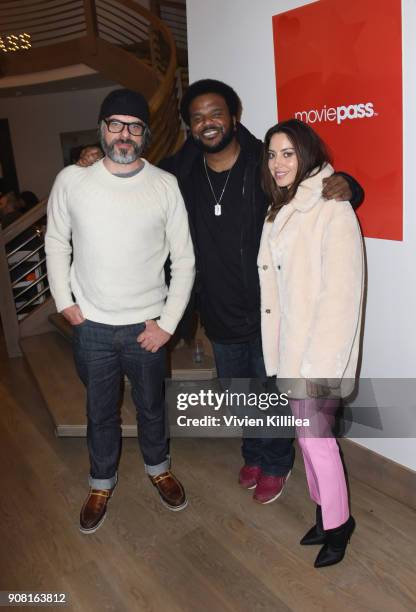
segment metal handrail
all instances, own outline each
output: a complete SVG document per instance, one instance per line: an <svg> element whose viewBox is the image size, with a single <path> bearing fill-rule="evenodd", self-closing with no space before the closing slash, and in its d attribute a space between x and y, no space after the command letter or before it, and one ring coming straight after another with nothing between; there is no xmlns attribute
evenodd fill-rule
<svg viewBox="0 0 416 612"><path fill-rule="evenodd" d="M42 236L42 232L40 228L36 228L35 232L28 238L22 243L17 246L16 248L11 251L7 251L6 255L8 259L19 251L25 246L36 238L40 238Z"/></svg>
<svg viewBox="0 0 416 612"><path fill-rule="evenodd" d="M44 243L37 247L37 248L30 252L25 256L17 262L11 266L9 268L10 273L17 268L23 263L32 257L38 252L42 249L44 248Z"/></svg>
<svg viewBox="0 0 416 612"><path fill-rule="evenodd" d="M45 257L41 259L37 263L28 270L27 270L11 284L12 288L13 288L22 280L29 274L39 267L41 264L46 262L46 257Z"/></svg>
<svg viewBox="0 0 416 612"><path fill-rule="evenodd" d="M20 307L16 309L16 313L18 314L21 312L30 305L37 300L43 295L49 291L50 291L49 286L40 291L36 296L35 296Z"/></svg>
<svg viewBox="0 0 416 612"><path fill-rule="evenodd" d="M47 273L45 273L22 290L21 292L14 296L16 302L17 300L25 293L32 288L47 278Z"/></svg>

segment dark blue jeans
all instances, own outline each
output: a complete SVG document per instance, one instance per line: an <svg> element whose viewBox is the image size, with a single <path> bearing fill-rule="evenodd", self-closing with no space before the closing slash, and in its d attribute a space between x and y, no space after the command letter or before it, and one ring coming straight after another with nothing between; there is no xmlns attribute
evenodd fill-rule
<svg viewBox="0 0 416 612"><path fill-rule="evenodd" d="M166 366L166 353L163 347L156 353L145 351L137 342L137 336L146 328L144 323L118 326L108 325L87 320L81 324L73 327L74 335L73 343L75 363L79 375L87 390L87 441L90 459L90 487L102 489L108 489L114 486L117 480L117 470L121 446L121 433L120 400L122 377L127 376L132 386L132 396L136 409L139 445L143 455L146 472L153 476L163 473L169 468L168 441L165 417L164 390L164 382Z"/></svg>
<svg viewBox="0 0 416 612"><path fill-rule="evenodd" d="M223 344L212 342L213 346L218 378L254 378L267 380L263 357L260 333L253 340L241 343ZM253 466L260 466L264 474L268 475L285 476L292 468L295 455L292 438L253 438L243 437L242 444L242 455L246 465Z"/></svg>

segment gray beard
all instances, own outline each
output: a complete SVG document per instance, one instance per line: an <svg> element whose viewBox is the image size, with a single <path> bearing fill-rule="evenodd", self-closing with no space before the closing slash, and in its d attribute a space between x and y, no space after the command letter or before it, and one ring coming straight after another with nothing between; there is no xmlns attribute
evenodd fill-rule
<svg viewBox="0 0 416 612"><path fill-rule="evenodd" d="M112 161L119 164L130 164L134 162L140 158L142 152L144 147L139 145L134 141L129 139L125 140L120 139L113 142L109 145L106 142L102 134L100 140L102 149L108 158ZM115 144L123 144L123 143L132 145L133 150L131 151L122 148L117 151L115 149Z"/></svg>

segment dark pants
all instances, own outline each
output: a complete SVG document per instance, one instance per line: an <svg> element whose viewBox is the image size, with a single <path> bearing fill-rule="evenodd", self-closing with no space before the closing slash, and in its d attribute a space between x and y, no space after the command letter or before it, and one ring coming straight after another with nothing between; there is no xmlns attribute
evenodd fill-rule
<svg viewBox="0 0 416 612"><path fill-rule="evenodd" d="M243 343L223 344L212 342L213 346L218 378L253 378L266 380L266 376L260 334L254 339ZM293 438L253 438L243 437L242 446L242 455L247 466L260 466L266 475L284 476L291 470L294 460Z"/></svg>
<svg viewBox="0 0 416 612"><path fill-rule="evenodd" d="M144 323L118 326L108 325L87 320L81 324L73 327L74 333L73 345L75 362L78 373L87 390L87 440L90 459L90 484L93 488L108 489L115 485L121 445L120 397L122 377L127 376L132 386L132 398L136 407L139 445L143 455L146 472L153 476L163 473L169 468L168 441L165 424L164 384L166 361L166 355L164 347L154 354L145 350L137 343L137 336L146 328Z"/></svg>

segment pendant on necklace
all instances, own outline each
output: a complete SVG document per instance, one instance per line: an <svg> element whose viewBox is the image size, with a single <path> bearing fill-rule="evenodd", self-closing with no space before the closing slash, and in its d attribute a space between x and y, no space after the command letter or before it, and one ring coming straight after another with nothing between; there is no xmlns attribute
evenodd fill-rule
<svg viewBox="0 0 416 612"><path fill-rule="evenodd" d="M215 203L214 208L214 216L222 216L222 209L221 202L223 198L230 176L233 167L236 160L228 171L226 179L220 195L219 200L217 197L214 190L208 173L206 161L205 156L204 156L203 160L206 177L209 184L212 195Z"/></svg>

